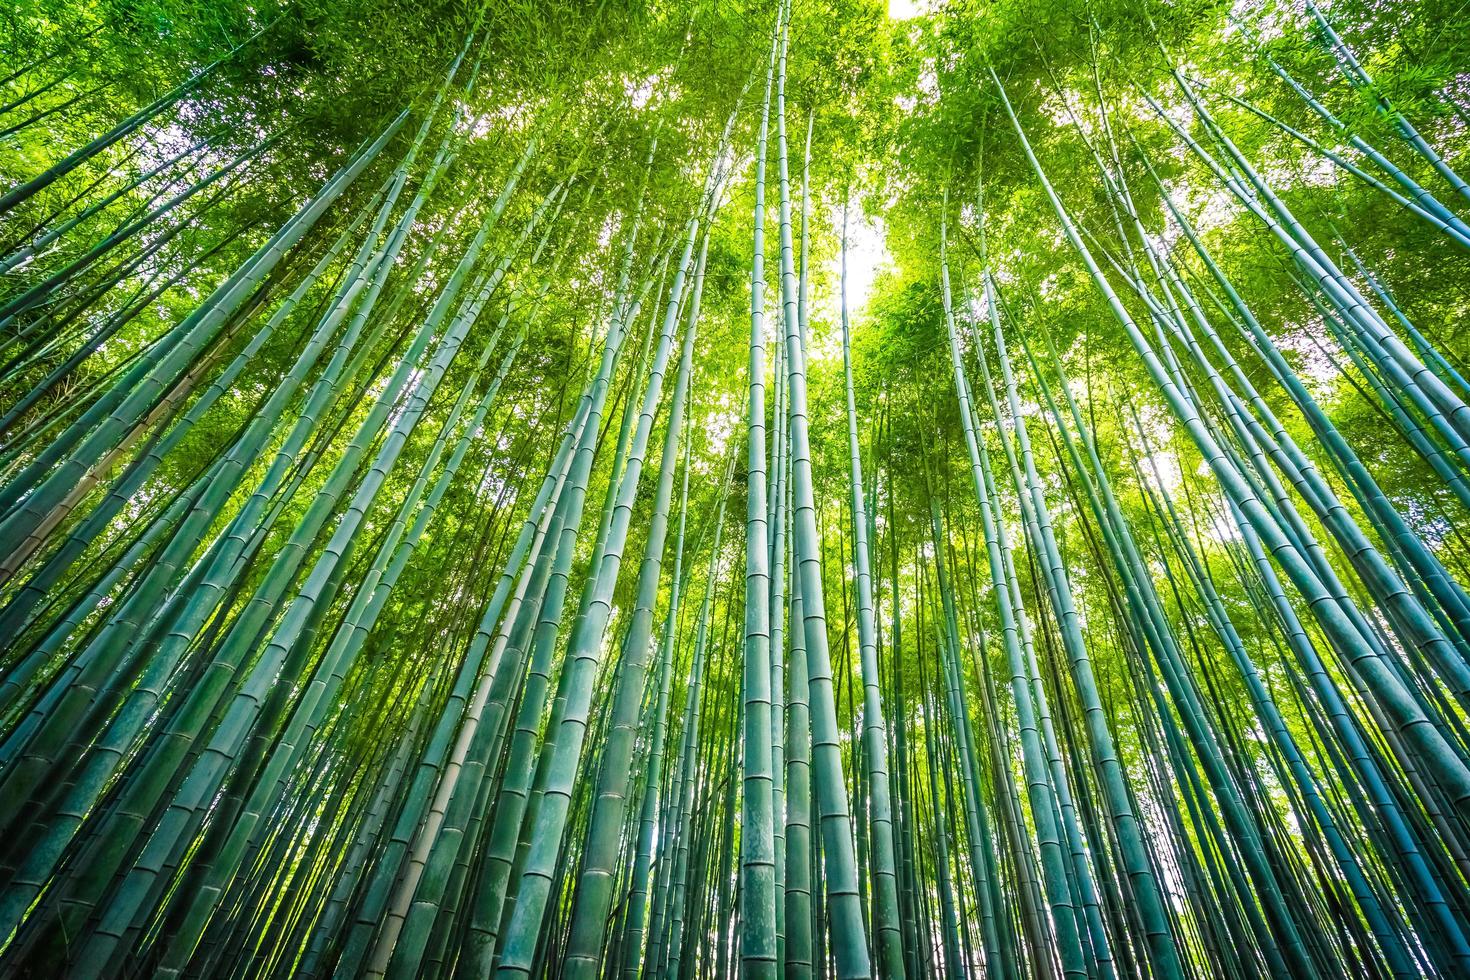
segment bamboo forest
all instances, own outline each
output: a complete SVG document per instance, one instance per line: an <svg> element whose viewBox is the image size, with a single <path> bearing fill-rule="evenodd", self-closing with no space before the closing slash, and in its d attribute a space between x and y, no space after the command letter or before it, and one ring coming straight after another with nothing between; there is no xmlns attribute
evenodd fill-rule
<svg viewBox="0 0 1470 980"><path fill-rule="evenodd" d="M1428 0L6 0L0 4L0 978L993 978L1470 978L1470 3Z"/></svg>

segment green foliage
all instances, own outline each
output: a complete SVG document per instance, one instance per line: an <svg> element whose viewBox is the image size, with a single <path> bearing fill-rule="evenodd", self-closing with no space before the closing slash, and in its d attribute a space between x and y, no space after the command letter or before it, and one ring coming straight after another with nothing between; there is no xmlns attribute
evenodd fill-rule
<svg viewBox="0 0 1470 980"><path fill-rule="evenodd" d="M894 21L879 0L797 0L789 6L784 76L772 58L776 7L755 3L24 0L0 9L0 973L23 975L796 975L1025 976L1464 975L1470 968L1470 363L1469 13L1460 3L954 0ZM764 389L750 416L752 288L761 289ZM763 200L763 272L751 286L756 200ZM837 312L846 244L851 337Z"/></svg>

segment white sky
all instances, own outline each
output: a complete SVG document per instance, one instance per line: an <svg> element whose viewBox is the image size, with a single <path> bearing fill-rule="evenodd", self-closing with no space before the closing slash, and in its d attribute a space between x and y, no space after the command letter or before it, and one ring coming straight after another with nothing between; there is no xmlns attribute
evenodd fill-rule
<svg viewBox="0 0 1470 980"><path fill-rule="evenodd" d="M847 297L850 316L854 319L861 315L870 296L879 272L888 265L890 257L885 244L885 232L880 219L875 223L868 221L857 206L849 212L847 235ZM837 322L840 315L840 295L835 287L829 299L829 309L832 321ZM839 250L830 261L831 282L837 283L841 268L841 255ZM840 229L842 219L840 207L833 214L834 225Z"/></svg>
<svg viewBox="0 0 1470 980"><path fill-rule="evenodd" d="M924 0L888 0L888 16L894 20L906 20L927 13L930 4Z"/></svg>

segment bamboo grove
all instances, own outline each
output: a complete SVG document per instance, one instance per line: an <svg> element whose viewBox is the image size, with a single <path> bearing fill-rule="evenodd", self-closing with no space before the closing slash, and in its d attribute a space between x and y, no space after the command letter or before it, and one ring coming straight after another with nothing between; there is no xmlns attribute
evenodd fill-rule
<svg viewBox="0 0 1470 980"><path fill-rule="evenodd" d="M1470 21L1459 4L1180 0L692 3L42 1L0 10L0 975L23 977L1140 977L1456 977L1470 975Z"/></svg>

